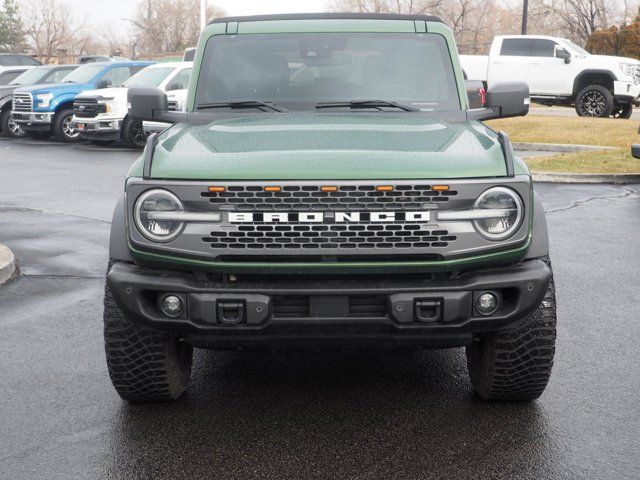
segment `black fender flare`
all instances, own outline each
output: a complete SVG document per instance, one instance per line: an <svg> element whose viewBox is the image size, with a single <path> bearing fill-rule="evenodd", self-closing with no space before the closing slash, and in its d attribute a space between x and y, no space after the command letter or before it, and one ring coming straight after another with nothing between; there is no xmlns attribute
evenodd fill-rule
<svg viewBox="0 0 640 480"><path fill-rule="evenodd" d="M579 86L582 80L582 78L588 75L601 75L606 76L610 78L612 82L617 81L617 77L613 72L609 70L593 69L583 70L580 74L578 74L574 80L573 87L573 95L576 96L579 92Z"/></svg>
<svg viewBox="0 0 640 480"><path fill-rule="evenodd" d="M133 259L130 252L128 244L128 239L126 219L126 207L124 193L119 199L115 207L112 219L111 225L109 249L109 256L111 260L133 263Z"/></svg>
<svg viewBox="0 0 640 480"><path fill-rule="evenodd" d="M534 214L532 230L532 241L527 254L527 259L532 259L547 256L549 255L549 241L548 228L544 208L537 195L534 192Z"/></svg>

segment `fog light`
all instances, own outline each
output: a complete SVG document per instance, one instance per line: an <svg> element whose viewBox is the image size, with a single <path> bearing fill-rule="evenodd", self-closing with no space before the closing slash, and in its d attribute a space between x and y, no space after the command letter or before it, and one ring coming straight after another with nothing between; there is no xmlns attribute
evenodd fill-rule
<svg viewBox="0 0 640 480"><path fill-rule="evenodd" d="M486 316L493 314L497 310L498 304L498 299L494 294L490 293L482 293L478 298L476 307L479 313Z"/></svg>
<svg viewBox="0 0 640 480"><path fill-rule="evenodd" d="M183 305L182 301L178 296L174 295L168 295L163 298L161 303L161 307L164 314L170 317L175 317L181 314L183 309Z"/></svg>

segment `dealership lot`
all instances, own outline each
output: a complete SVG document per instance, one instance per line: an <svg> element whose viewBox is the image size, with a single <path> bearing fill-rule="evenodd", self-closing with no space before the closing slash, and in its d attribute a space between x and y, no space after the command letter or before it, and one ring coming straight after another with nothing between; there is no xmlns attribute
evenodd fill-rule
<svg viewBox="0 0 640 480"><path fill-rule="evenodd" d="M102 298L111 212L123 186L123 178L138 151L0 138L0 242L9 245L16 254L22 275L0 290L0 387L4 393L0 408L0 478L23 479L80 478L242 478L257 474L267 478L637 478L640 424L638 339L639 335L637 289L640 282L640 257L636 251L640 234L640 186L574 186L541 184L537 186L548 214L559 304L558 352L552 381L540 400L529 405L480 403L471 396L463 350L429 351L412 355L363 353L265 355L198 351L196 355L191 389L179 403L164 405L127 405L118 398L109 382L102 347Z"/></svg>

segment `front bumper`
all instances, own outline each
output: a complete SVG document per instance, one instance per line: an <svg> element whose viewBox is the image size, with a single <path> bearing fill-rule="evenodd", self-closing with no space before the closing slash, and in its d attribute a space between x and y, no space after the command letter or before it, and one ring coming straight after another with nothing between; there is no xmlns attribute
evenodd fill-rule
<svg viewBox="0 0 640 480"><path fill-rule="evenodd" d="M121 131L123 119L119 118L102 118L98 117L90 118L83 118L74 116L72 120L72 127L80 131L81 137L86 139L113 140L117 140L121 138Z"/></svg>
<svg viewBox="0 0 640 480"><path fill-rule="evenodd" d="M469 272L452 279L440 279L402 275L378 277L295 277L259 276L240 278L236 282L204 280L190 273L165 271L122 263L114 264L106 279L117 302L133 321L152 328L177 334L196 346L220 349L247 348L267 349L318 348L428 348L462 346L471 342L474 334L508 327L534 311L542 300L551 278L551 272L544 262L536 260L506 267ZM483 316L474 308L476 297L485 292L494 293L500 300L499 308L492 315ZM160 301L169 293L178 295L186 307L179 317L170 317L161 312Z"/></svg>
<svg viewBox="0 0 640 480"><path fill-rule="evenodd" d="M20 112L12 111L11 115L15 123L19 125L26 130L49 130L55 114L54 112Z"/></svg>
<svg viewBox="0 0 640 480"><path fill-rule="evenodd" d="M614 81L614 96L619 100L626 100L638 104L638 100L640 96L640 84L630 82L622 81Z"/></svg>

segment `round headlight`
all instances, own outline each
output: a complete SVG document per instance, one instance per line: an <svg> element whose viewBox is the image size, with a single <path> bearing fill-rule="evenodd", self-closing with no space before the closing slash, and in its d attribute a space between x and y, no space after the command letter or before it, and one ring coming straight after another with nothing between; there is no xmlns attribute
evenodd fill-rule
<svg viewBox="0 0 640 480"><path fill-rule="evenodd" d="M144 192L137 200L134 209L134 217L136 225L142 235L151 240L157 242L167 242L173 239L180 234L184 226L184 222L161 219L162 215L155 215L156 213L169 212L180 212L184 211L184 207L178 198L173 194L165 190L157 189Z"/></svg>
<svg viewBox="0 0 640 480"><path fill-rule="evenodd" d="M482 193L475 203L474 208L478 210L494 210L495 216L477 219L474 223L479 233L488 239L493 240L502 240L507 238L514 234L521 224L524 216L524 211L522 202L518 194L509 188L501 187L494 187Z"/></svg>

